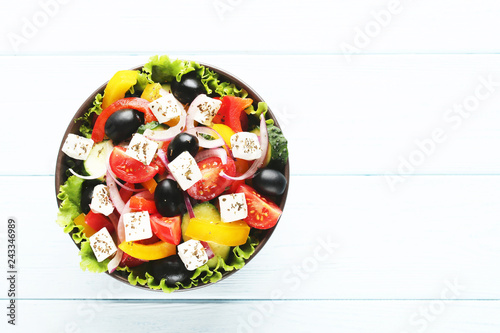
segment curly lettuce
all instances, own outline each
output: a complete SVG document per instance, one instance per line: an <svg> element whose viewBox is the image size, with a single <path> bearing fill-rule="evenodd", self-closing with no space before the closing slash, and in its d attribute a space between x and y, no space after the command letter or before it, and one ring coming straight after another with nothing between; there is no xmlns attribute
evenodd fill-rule
<svg viewBox="0 0 500 333"><path fill-rule="evenodd" d="M92 119L94 114L99 115L102 111L102 102L103 96L99 92L95 97L93 105L83 116L76 119L75 122L82 121L79 130L82 135L88 138L91 138L92 132Z"/></svg>
<svg viewBox="0 0 500 333"><path fill-rule="evenodd" d="M161 83L166 82L171 82L174 80L180 81L182 76L190 72L195 71L203 84L208 94L212 94L214 92L221 96L229 95L243 98L249 95L244 89L236 87L233 83L225 82L220 82L218 74L202 65L194 61L189 61L176 59L172 61L168 56L164 55L160 56L153 56L148 63L143 66L143 73L139 75L141 82L141 86L145 87L145 82L152 83L157 82Z"/></svg>
<svg viewBox="0 0 500 333"><path fill-rule="evenodd" d="M64 228L64 232L68 233L72 232L72 238L78 245L85 237L83 234L83 227L75 225L74 220L76 217L82 213L80 205L81 191L82 185L84 180L75 176L71 176L64 184L60 186L60 190L57 198L62 201L56 219L57 224Z"/></svg>

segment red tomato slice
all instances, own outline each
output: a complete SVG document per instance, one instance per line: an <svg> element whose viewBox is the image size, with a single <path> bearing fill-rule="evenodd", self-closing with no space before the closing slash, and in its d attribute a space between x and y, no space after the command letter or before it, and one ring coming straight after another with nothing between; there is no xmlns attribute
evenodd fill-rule
<svg viewBox="0 0 500 333"><path fill-rule="evenodd" d="M165 217L160 214L155 214L150 216L151 225L154 234L162 240L169 243L176 245L180 244L181 236L181 216L169 217Z"/></svg>
<svg viewBox="0 0 500 333"><path fill-rule="evenodd" d="M130 198L130 203L129 205L132 210L141 211L148 211L149 214L155 214L158 212L155 204L154 200L149 200L145 198L137 196L134 196Z"/></svg>
<svg viewBox="0 0 500 333"><path fill-rule="evenodd" d="M126 266L130 268L136 267L142 264L143 263L147 262L147 261L139 259L136 258L131 256L124 252L122 256L122 258L119 265L120 267L124 267Z"/></svg>
<svg viewBox="0 0 500 333"><path fill-rule="evenodd" d="M226 187L230 186L234 182L220 176L220 172L223 170L227 175L234 176L236 168L233 160L229 157L226 165L223 165L221 159L218 157L211 157L197 163L203 178L188 189L187 190L188 194L195 199L203 201L208 201L220 195L225 191Z"/></svg>
<svg viewBox="0 0 500 333"><path fill-rule="evenodd" d="M221 100L222 102L221 107L216 115L213 120L214 123L224 124L230 127L236 132L242 132L242 118L244 123L243 125L247 126L248 121L247 116L243 114L245 109L249 107L253 102L253 100L248 98L242 98L231 96L224 96Z"/></svg>
<svg viewBox="0 0 500 333"><path fill-rule="evenodd" d="M235 193L244 193L247 202L248 216L244 220L249 226L258 229L268 229L275 226L282 212L280 208L273 202L263 197L259 194L251 187L242 183L237 189Z"/></svg>
<svg viewBox="0 0 500 333"><path fill-rule="evenodd" d="M131 197L131 196L135 193L123 187L121 188L120 188L119 192L122 199L125 203L128 202ZM134 184L129 183L125 183L125 187L126 186L130 188L135 188Z"/></svg>
<svg viewBox="0 0 500 333"><path fill-rule="evenodd" d="M119 178L127 182L132 183L141 183L146 181L154 177L158 171L157 165L145 165L141 162L129 156L125 152L125 148L119 146L115 146L111 154L109 159L110 167L114 174Z"/></svg>
<svg viewBox="0 0 500 333"><path fill-rule="evenodd" d="M95 230L98 231L105 227L106 227L110 234L114 232L115 230L114 226L113 225L108 218L104 215L99 213L95 213L91 210L85 217L85 223Z"/></svg>
<svg viewBox="0 0 500 333"><path fill-rule="evenodd" d="M154 244L160 241L160 240L154 233L153 236L151 238L142 240L134 241L134 243L138 243L144 245L149 245Z"/></svg>

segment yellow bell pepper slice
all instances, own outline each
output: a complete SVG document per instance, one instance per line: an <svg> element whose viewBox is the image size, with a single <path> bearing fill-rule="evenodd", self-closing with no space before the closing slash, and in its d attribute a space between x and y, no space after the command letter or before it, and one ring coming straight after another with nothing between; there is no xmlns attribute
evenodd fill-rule
<svg viewBox="0 0 500 333"><path fill-rule="evenodd" d="M133 257L143 260L155 260L160 259L176 254L176 245L168 243L163 241L160 241L154 244L146 245L135 242L122 242L118 247L124 252Z"/></svg>
<svg viewBox="0 0 500 333"><path fill-rule="evenodd" d="M151 179L145 182L142 182L141 185L145 188L152 194L154 193L157 186L157 183L155 179L153 178L151 178Z"/></svg>
<svg viewBox="0 0 500 333"><path fill-rule="evenodd" d="M222 137L222 138L229 148L230 146L231 148L231 144L230 142L231 136L235 134L235 132L229 126L222 124L213 124L212 128L219 133ZM215 139L219 138L216 134Z"/></svg>
<svg viewBox="0 0 500 333"><path fill-rule="evenodd" d="M116 101L123 98L128 90L137 83L137 79L139 72L130 70L123 70L117 72L110 80L107 85L104 91L103 101L101 106L103 110Z"/></svg>
<svg viewBox="0 0 500 333"><path fill-rule="evenodd" d="M185 235L193 239L205 241L211 241L222 245L231 246L238 246L246 243L251 228L243 221L238 221L227 223L220 221L214 221L197 218L191 218L186 230Z"/></svg>
<svg viewBox="0 0 500 333"><path fill-rule="evenodd" d="M89 237L96 233L96 231L85 222L85 215L86 214L82 213L76 217L73 221L75 224L83 227L83 232L86 237Z"/></svg>
<svg viewBox="0 0 500 333"><path fill-rule="evenodd" d="M160 91L162 87L160 83L151 83L146 86L141 96L141 98L145 99L151 102L161 97Z"/></svg>

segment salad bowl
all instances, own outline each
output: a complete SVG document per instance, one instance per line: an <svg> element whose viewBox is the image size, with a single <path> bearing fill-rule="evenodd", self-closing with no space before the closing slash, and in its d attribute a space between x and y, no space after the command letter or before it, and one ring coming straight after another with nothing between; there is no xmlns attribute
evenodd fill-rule
<svg viewBox="0 0 500 333"><path fill-rule="evenodd" d="M272 235L279 223L268 229L251 229L250 235L255 242L251 253L246 257L238 268L229 270L220 270L217 277L209 279L201 280L187 287L179 286L175 288L161 287L156 284L152 287L149 282L146 284L147 277L142 277L131 276L131 271L119 270L115 270L111 272L105 271L109 276L122 282L146 290L153 290L166 292L177 291L185 291L192 290L211 285L230 276L246 265L260 252ZM66 154L62 152L65 141L69 134L79 135L82 122L80 119L95 105L96 95L103 94L109 81L99 86L83 103L76 112L67 127L62 138L56 162L55 179L55 191L57 203L60 210L64 199L61 195L61 189L69 177L68 168L69 167ZM260 95L247 84L232 74L220 68L208 64L196 63L216 74L220 82L227 82L238 89L243 89L247 94L246 98L252 99L255 106L264 101ZM287 159L286 163L281 171L286 179L286 187L282 194L272 197L275 204L283 211L285 206L288 191L290 171L289 161ZM81 250L82 240L77 236L79 229L59 223L63 227L77 247ZM269 107L266 114L267 120L275 124L273 125L280 129L278 120ZM132 68L132 70L140 71L144 69L144 65ZM277 220L281 221L281 214ZM151 275L148 281L152 281ZM85 269L81 263L82 270ZM82 255L82 263L84 258Z"/></svg>

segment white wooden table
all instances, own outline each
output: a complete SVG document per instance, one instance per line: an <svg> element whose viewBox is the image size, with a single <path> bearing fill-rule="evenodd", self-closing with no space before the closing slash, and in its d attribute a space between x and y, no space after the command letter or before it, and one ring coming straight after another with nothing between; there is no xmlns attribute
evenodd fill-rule
<svg viewBox="0 0 500 333"><path fill-rule="evenodd" d="M500 83L500 1L445 0L271 1L260 0L118 1L25 0L0 2L0 53L2 113L0 180L1 243L0 250L0 313L2 332L103 332L110 331L161 332L451 332L500 332ZM76 109L98 85L110 78L117 70L135 67L157 53L208 63L225 69L246 81L264 98L277 115L289 141L292 174L288 201L282 220L268 244L247 267L218 284L195 291L169 294L145 291L121 284L107 276L80 271L78 250L55 223L57 208L54 192L55 159L62 136ZM7 221L10 216L17 220L17 281L16 326L8 325Z"/></svg>

